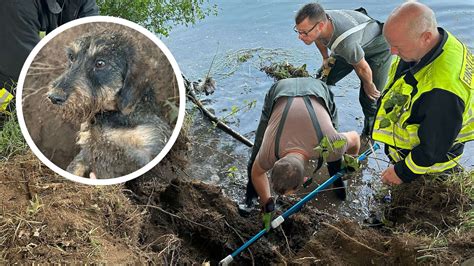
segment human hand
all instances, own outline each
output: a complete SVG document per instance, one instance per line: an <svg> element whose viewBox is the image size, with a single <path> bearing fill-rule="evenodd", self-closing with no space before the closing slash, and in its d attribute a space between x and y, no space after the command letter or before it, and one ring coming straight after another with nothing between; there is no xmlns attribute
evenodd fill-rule
<svg viewBox="0 0 474 266"><path fill-rule="evenodd" d="M97 178L94 172L92 172L89 174L89 178L92 179L97 179Z"/></svg>
<svg viewBox="0 0 474 266"><path fill-rule="evenodd" d="M336 59L334 57L330 56L326 58L323 58L323 63L322 67L325 68L331 68L335 65Z"/></svg>
<svg viewBox="0 0 474 266"><path fill-rule="evenodd" d="M399 178L394 169L394 167L395 166L391 165L381 173L381 178L383 183L389 185L399 185L404 182Z"/></svg>
<svg viewBox="0 0 474 266"><path fill-rule="evenodd" d="M329 59L330 57L326 58L323 58L323 61L322 68L328 68L329 66Z"/></svg>
<svg viewBox="0 0 474 266"><path fill-rule="evenodd" d="M262 211L261 209L262 215L262 219L263 225L266 231L269 231L271 228L271 223L275 209L275 203L273 198L271 196L264 205L262 207Z"/></svg>
<svg viewBox="0 0 474 266"><path fill-rule="evenodd" d="M370 83L365 83L363 84L363 88L365 93L368 97L370 99L373 101L375 101L380 97L380 93L377 89L374 83L372 82Z"/></svg>

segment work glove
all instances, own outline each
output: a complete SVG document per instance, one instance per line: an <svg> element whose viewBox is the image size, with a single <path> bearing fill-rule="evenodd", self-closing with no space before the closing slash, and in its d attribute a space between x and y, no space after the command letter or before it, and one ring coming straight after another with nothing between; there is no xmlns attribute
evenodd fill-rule
<svg viewBox="0 0 474 266"><path fill-rule="evenodd" d="M326 83L329 75L329 73L334 65L335 65L335 61L336 61L334 57L329 57L325 59L323 59L323 63L321 67L318 70L316 74L316 78L321 80Z"/></svg>
<svg viewBox="0 0 474 266"><path fill-rule="evenodd" d="M271 223L275 209L275 202L273 198L274 197L270 197L266 203L262 207L262 219L263 225L266 231L269 231L271 228Z"/></svg>

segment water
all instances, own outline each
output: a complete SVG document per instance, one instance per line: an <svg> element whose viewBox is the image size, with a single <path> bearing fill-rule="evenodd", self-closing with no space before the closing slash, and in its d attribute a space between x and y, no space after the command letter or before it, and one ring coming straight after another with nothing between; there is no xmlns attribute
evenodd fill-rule
<svg viewBox="0 0 474 266"><path fill-rule="evenodd" d="M218 15L207 18L191 27L177 27L171 31L170 36L162 39L174 55L183 73L192 80L205 77L215 57L214 63L210 72L217 82L217 91L211 96L201 96L201 101L219 117L227 117L228 125L253 141L265 94L274 81L258 69L269 59L279 62L286 60L294 65L307 64L307 69L313 74L321 64L321 56L314 45L307 46L299 40L293 30L295 12L308 1L216 1L218 8ZM225 193L237 201L242 199L247 178L246 165L250 149L218 129L214 129L207 119L190 105L189 114L194 116L195 122L191 132L192 138L191 166L189 172L192 177L223 186ZM474 34L472 27L474 20L474 1L422 1L435 11L439 24L459 38L473 51L474 45ZM370 199L374 187L380 187L377 175L388 165L384 162L371 159L362 174L351 181L349 200L342 204L336 201L329 200L329 205L322 205L343 215L362 216L367 213L367 203ZM358 100L358 77L353 73L333 87L339 112L340 131L356 130L361 133L363 117ZM403 1L360 1L356 4L345 1L318 1L327 9L354 9L363 6L373 18L384 21L390 12ZM462 162L467 168L474 168L474 144L470 143L466 147ZM242 64L236 58L251 49L255 49L252 58ZM248 111L246 107L249 101L256 100L256 106ZM229 116L233 107L246 110ZM382 152L377 152L377 158L386 159Z"/></svg>

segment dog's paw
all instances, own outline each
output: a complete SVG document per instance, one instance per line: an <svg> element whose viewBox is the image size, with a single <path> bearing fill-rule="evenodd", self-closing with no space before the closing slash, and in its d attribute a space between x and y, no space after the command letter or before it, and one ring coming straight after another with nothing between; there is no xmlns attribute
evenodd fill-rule
<svg viewBox="0 0 474 266"><path fill-rule="evenodd" d="M86 174L89 172L88 167L81 163L78 163L74 161L70 163L66 170L71 173L77 176L84 177L86 177Z"/></svg>

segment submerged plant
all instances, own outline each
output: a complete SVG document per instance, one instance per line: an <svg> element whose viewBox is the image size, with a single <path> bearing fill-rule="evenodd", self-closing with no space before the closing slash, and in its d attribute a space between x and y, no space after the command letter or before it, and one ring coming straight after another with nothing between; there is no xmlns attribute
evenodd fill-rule
<svg viewBox="0 0 474 266"><path fill-rule="evenodd" d="M273 63L269 66L265 66L260 69L261 71L265 72L268 76L272 77L277 81L282 79L300 77L309 77L310 75L306 69L306 63L299 67L296 67L291 64L287 62L282 62L280 63Z"/></svg>

